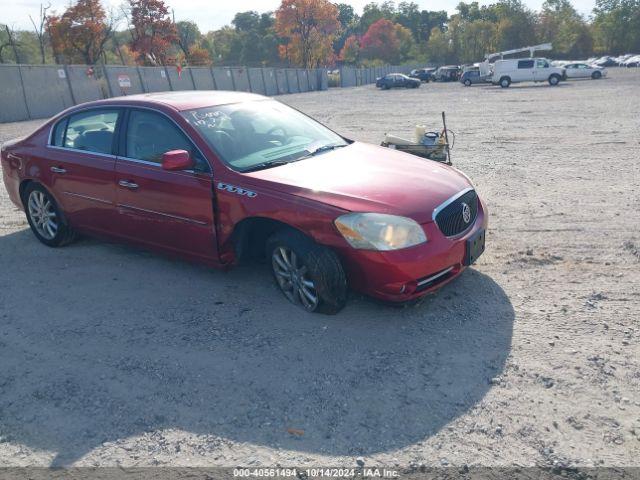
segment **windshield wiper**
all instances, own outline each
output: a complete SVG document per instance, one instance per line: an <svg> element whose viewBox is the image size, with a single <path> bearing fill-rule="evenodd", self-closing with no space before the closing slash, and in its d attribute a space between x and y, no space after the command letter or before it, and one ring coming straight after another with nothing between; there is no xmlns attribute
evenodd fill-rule
<svg viewBox="0 0 640 480"><path fill-rule="evenodd" d="M347 146L348 145L324 145L309 151L308 154L298 158L289 159L285 160L278 160L270 161L259 163L248 168L249 169L242 170L243 173L246 173L265 169L283 165L295 162L309 158L328 151Z"/></svg>
<svg viewBox="0 0 640 480"><path fill-rule="evenodd" d="M330 145L324 145L310 151L309 154L301 158L306 158L315 156L319 154L339 148L348 146L346 144L344 145L334 145L328 144Z"/></svg>
<svg viewBox="0 0 640 480"><path fill-rule="evenodd" d="M242 171L243 173L256 171L274 167L284 165L292 162L292 160L276 160L274 161L262 162Z"/></svg>

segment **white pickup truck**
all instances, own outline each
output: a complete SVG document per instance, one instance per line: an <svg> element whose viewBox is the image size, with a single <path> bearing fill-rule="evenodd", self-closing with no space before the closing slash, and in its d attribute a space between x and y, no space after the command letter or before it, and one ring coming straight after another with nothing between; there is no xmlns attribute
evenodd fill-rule
<svg viewBox="0 0 640 480"><path fill-rule="evenodd" d="M547 81L552 86L558 85L560 81L567 78L565 69L561 67L555 67L551 65L549 61L543 58L526 58L524 59L517 59L499 60L495 62L491 82L504 88L509 87L512 83L527 82L543 82Z"/></svg>

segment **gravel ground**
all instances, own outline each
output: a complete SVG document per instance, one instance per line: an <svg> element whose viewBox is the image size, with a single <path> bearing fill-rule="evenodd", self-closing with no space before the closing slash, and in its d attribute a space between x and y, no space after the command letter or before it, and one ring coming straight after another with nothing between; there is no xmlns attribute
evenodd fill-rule
<svg viewBox="0 0 640 480"><path fill-rule="evenodd" d="M129 248L88 239L56 251L38 244L0 186L0 465L191 466L354 465L358 457L368 465L503 465L637 466L640 455L640 167L640 71L611 70L609 79L549 85L517 85L505 90L488 86L465 88L457 84L429 84L418 90L378 92L372 86L288 96L281 99L358 140L379 143L385 132L409 136L417 122L440 126L439 112L446 109L449 127L457 133L453 162L470 175L486 200L491 214L487 250L477 265L439 293L413 308L394 308L355 295L341 314L333 317L306 314L284 301L263 266L243 267L226 274ZM41 122L0 125L0 141L28 132Z"/></svg>

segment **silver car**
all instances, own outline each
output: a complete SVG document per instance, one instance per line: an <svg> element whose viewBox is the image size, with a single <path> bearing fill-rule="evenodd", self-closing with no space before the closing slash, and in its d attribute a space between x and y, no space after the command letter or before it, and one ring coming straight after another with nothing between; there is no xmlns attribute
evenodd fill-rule
<svg viewBox="0 0 640 480"><path fill-rule="evenodd" d="M564 65L566 72L567 78L571 79L576 78L586 78L599 79L607 76L607 72L606 68L595 65L591 65L584 63L571 63Z"/></svg>

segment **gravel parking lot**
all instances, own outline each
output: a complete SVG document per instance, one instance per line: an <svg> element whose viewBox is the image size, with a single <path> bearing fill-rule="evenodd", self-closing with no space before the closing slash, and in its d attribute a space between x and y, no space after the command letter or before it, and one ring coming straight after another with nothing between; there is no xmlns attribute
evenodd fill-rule
<svg viewBox="0 0 640 480"><path fill-rule="evenodd" d="M281 297L264 266L247 266L225 273L88 238L58 251L38 243L0 185L0 465L167 466L282 466L354 465L359 456L368 465L503 465L637 466L640 455L640 103L640 70L611 69L608 80L566 82L557 87L527 84L504 89L488 86L465 88L458 84L428 84L417 90L376 91L372 86L287 96L279 98L354 139L379 143L385 132L410 136L416 122L439 128L442 109L456 135L453 162L470 176L488 204L491 217L487 249L477 265L436 295L414 307L396 308L354 295L344 312L332 317L305 314ZM0 142L27 133L41 121L0 125Z"/></svg>

